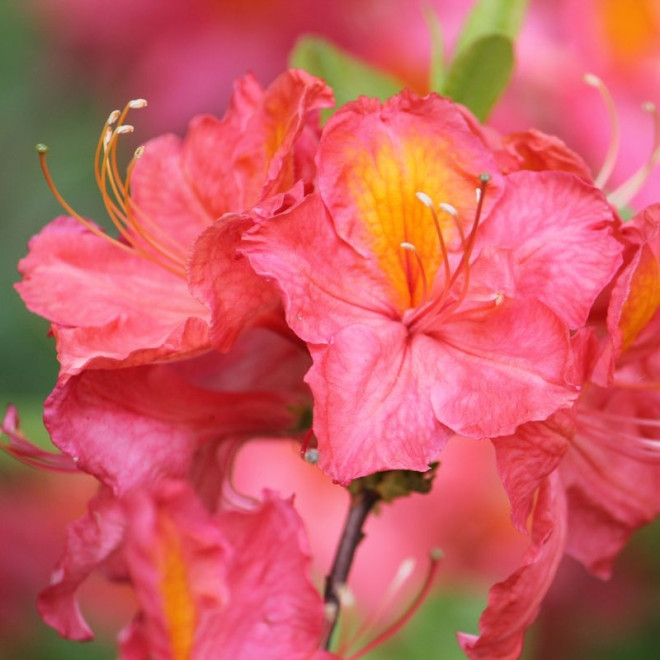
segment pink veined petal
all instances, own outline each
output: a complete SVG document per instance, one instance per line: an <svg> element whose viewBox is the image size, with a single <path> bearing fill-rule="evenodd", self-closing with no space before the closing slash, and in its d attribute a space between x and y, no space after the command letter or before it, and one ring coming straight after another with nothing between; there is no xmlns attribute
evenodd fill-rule
<svg viewBox="0 0 660 660"><path fill-rule="evenodd" d="M123 552L143 615L141 619L141 636L134 629L130 643L135 657L135 647L148 646L148 657L161 658L179 658L202 657L196 649L209 624L209 619L227 607L232 596L227 585L227 568L232 550L222 533L186 483L165 480L158 483L153 491L141 490L128 495L125 504L127 523Z"/></svg>
<svg viewBox="0 0 660 660"><path fill-rule="evenodd" d="M257 225L245 235L242 251L247 255L253 268L262 277L275 279L280 287L289 325L304 340L311 343L325 343L340 329L352 323L381 324L383 317L394 317L397 311L389 301L391 288L370 259L362 256L338 237L319 194L312 194L290 210Z"/></svg>
<svg viewBox="0 0 660 660"><path fill-rule="evenodd" d="M103 489L89 504L87 514L69 526L65 548L62 558L51 576L51 585L39 594L38 605L40 615L64 637L76 640L87 640L93 637L92 632L81 614L75 594L82 582L86 580L90 573L102 565L121 544L124 531L124 516L115 499L110 495L108 490Z"/></svg>
<svg viewBox="0 0 660 660"><path fill-rule="evenodd" d="M567 380L567 373L572 361L566 330L557 317L543 304L533 301L505 301L486 313L454 319L450 317L434 327L432 336L442 358L434 357L440 375L431 395L434 410L438 419L459 434L474 437L492 437L511 434L519 425L532 420L542 420L560 408L570 405L578 395L578 389Z"/></svg>
<svg viewBox="0 0 660 660"><path fill-rule="evenodd" d="M283 191L291 187L298 178L298 173L293 170L295 145L309 118L319 108L332 106L332 92L322 80L299 70L289 70L280 75L261 96L259 105L247 112L241 107L242 117L235 116L237 109L231 108L222 120L202 116L194 122L184 148L183 168L191 183L198 189L205 204L215 219L228 212L243 212L258 203L265 195ZM239 83L239 88L255 85L254 79L248 76Z"/></svg>
<svg viewBox="0 0 660 660"><path fill-rule="evenodd" d="M92 474L119 494L133 487L148 485L163 475L183 476L187 473L194 454L204 443L234 438L267 437L284 433L295 426L295 416L291 408L300 398L274 392L214 392L191 384L168 365L153 365L138 368L106 371L98 370L87 371L64 382L59 383L46 402L44 419L54 443L77 461L79 468Z"/></svg>
<svg viewBox="0 0 660 660"><path fill-rule="evenodd" d="M319 442L320 457L319 466L338 482L346 484L356 477L387 469L407 469L423 471L437 458L451 432L437 420L429 401L429 393L442 366L437 365L433 342L425 337L408 337L403 324L384 321L381 326L373 328L361 325L351 325L335 334L329 346L312 346L311 351L314 363L307 376L315 400L314 415L314 430Z"/></svg>
<svg viewBox="0 0 660 660"><path fill-rule="evenodd" d="M284 320L279 296L274 284L257 275L240 249L245 233L253 227L257 221L268 223L272 221L272 216L284 211L304 197L304 187L301 182L286 193L275 195L245 214L240 215L226 214L199 236L192 253L189 268L189 281L192 293L207 305L212 314L211 341L217 350L228 351L245 327L254 326L270 327L286 335L291 333Z"/></svg>
<svg viewBox="0 0 660 660"><path fill-rule="evenodd" d="M212 310L211 342L217 350L224 351L230 349L241 332L249 325L273 325L277 323L278 313L282 316L280 299L274 286L256 274L245 257L237 251L245 230L253 227L253 221L249 217L226 216L202 233L196 242L190 268L191 291Z"/></svg>
<svg viewBox="0 0 660 660"><path fill-rule="evenodd" d="M574 432L574 422L569 411L559 411L547 420L542 422L530 422L519 427L514 435L492 439L495 448L499 473L511 503L513 524L521 531L525 531L528 519L534 505L536 493L541 482L558 467L567 450Z"/></svg>
<svg viewBox="0 0 660 660"><path fill-rule="evenodd" d="M563 553L566 533L566 504L563 491L556 474L546 479L540 487L538 499L533 516L531 535L532 545L522 558L521 565L510 577L492 587L489 593L488 605L479 622L480 636L458 633L459 644L470 660L515 660L520 656L525 631L537 617L540 604L552 582Z"/></svg>
<svg viewBox="0 0 660 660"><path fill-rule="evenodd" d="M61 217L55 220L30 241L30 254L19 263L19 269L25 278L15 286L29 309L53 322L63 374L71 375L86 367L137 364L181 354L193 354L208 347L207 310L191 296L186 283L158 266L139 257L126 253L83 228L74 219Z"/></svg>
<svg viewBox="0 0 660 660"><path fill-rule="evenodd" d="M213 516L203 509L184 482L161 481L152 493L140 492L128 496L126 504L128 524L124 549L127 564L144 614L124 635L126 657L137 657L146 645L154 658L214 658L230 660L250 660L267 657L276 660L306 660L311 657L325 657L319 648L325 625L324 607L320 595L312 585L308 575L310 560L304 528L291 503L266 492L263 502L250 511L225 511Z"/></svg>
<svg viewBox="0 0 660 660"><path fill-rule="evenodd" d="M656 427L660 409L660 398L657 392L630 391L613 389L603 402L598 402L598 391L589 391L584 401L576 408L578 429L570 448L560 467L562 482L567 493L569 520L567 552L584 564L592 573L603 578L609 577L614 559L634 531L653 520L660 511L660 453Z"/></svg>
<svg viewBox="0 0 660 660"><path fill-rule="evenodd" d="M564 172L531 172L523 171L509 175L506 192L480 230L478 237L480 243L498 245L500 249L511 249L517 262L516 275L516 295L541 300L571 328L576 328L584 324L597 296L615 274L621 262L622 244L612 236L616 220L601 191Z"/></svg>
<svg viewBox="0 0 660 660"><path fill-rule="evenodd" d="M200 657L216 657L230 660L250 660L267 657L273 660L320 660L334 656L319 650L326 625L323 601L309 578L310 556L304 527L291 502L281 500L273 493L265 490L262 504L252 512L229 512L218 514L217 523L235 552L227 570L228 584L232 598L230 606L216 617L200 640Z"/></svg>
<svg viewBox="0 0 660 660"><path fill-rule="evenodd" d="M181 170L189 185L199 197L212 221L229 212L240 212L256 203L263 185L265 172L265 157L263 146L248 154L242 153L241 145L248 125L254 116L261 118L265 93L254 76L249 74L235 81L233 98L224 117L220 119L207 115L197 117L192 121L182 149ZM261 160L261 166L241 172L238 159Z"/></svg>
<svg viewBox="0 0 660 660"><path fill-rule="evenodd" d="M538 171L556 170L575 174L586 182L593 183L593 178L590 168L581 156L567 147L565 143L558 138L535 129L528 130L507 135L502 138L504 148L520 160L519 169Z"/></svg>

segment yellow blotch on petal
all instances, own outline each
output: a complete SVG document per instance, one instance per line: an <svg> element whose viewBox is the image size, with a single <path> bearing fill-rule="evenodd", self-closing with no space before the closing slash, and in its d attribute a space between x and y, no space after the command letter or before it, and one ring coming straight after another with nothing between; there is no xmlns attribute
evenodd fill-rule
<svg viewBox="0 0 660 660"><path fill-rule="evenodd" d="M642 254L641 259L632 279L629 295L623 307L619 324L622 334L623 350L629 348L639 334L651 319L660 305L660 269L657 259L650 250L645 249Z"/></svg>
<svg viewBox="0 0 660 660"><path fill-rule="evenodd" d="M430 286L443 262L439 236L428 208L416 198L416 193L423 192L436 203L445 202L464 207L467 199L474 201L475 184L453 165L449 145L437 136L398 136L396 141L382 133L380 138L371 149L356 150L350 157L351 165L346 182L349 193L357 209L361 236L395 289L399 309L403 310L421 304L425 293L425 281ZM455 222L447 213L439 213L440 228L445 244L451 246L458 233ZM402 249L402 243L414 247L415 255L408 249Z"/></svg>
<svg viewBox="0 0 660 660"><path fill-rule="evenodd" d="M167 519L162 519L159 524L159 532L160 542L158 550L158 566L161 576L160 586L162 595L164 613L171 644L173 660L186 660L190 658L192 650L197 620L197 614L189 579L188 571L181 545L181 540L173 523Z"/></svg>

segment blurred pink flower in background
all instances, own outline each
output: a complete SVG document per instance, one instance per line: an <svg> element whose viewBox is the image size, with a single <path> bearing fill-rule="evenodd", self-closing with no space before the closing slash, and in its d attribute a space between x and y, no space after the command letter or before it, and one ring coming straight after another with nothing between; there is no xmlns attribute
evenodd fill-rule
<svg viewBox="0 0 660 660"><path fill-rule="evenodd" d="M100 94L131 98L146 97L153 106L152 127L157 131L172 130L184 126L193 113L216 110L226 105L233 80L251 70L265 84L285 68L287 57L299 35L312 32L328 37L340 46L397 74L418 89L424 88L429 47L421 0L335 0L331 3L306 0L117 0L110 11L103 0L63 0L57 3L30 0L30 10L41 19L60 66L88 75ZM444 11L463 16L469 7L453 1ZM448 3L436 2L439 7Z"/></svg>
<svg viewBox="0 0 660 660"><path fill-rule="evenodd" d="M285 67L287 55L302 33L321 34L354 54L394 74L420 94L428 90L430 40L422 9L429 4L440 18L447 48L451 51L459 26L472 5L463 1L341 0L320 3L307 0L117 0L108 12L102 0L62 0L56 3L32 0L28 9L41 19L54 54L48 65L56 77L75 71L93 84L94 94L116 104L118 99L145 97L153 104L148 119L154 132L183 129L191 114L222 109L227 104L232 80L250 70L266 85ZM642 101L660 102L660 9L656 0L532 0L516 46L517 62L513 83L490 121L504 132L534 127L559 136L585 156L595 172L599 169L610 140L610 120L599 94L583 82L584 73L596 73L610 89L620 112L623 142L611 183L618 185L642 165L654 148L653 123L641 110ZM651 190L660 183L660 174L654 175L637 198L637 207L653 202Z"/></svg>
<svg viewBox="0 0 660 660"><path fill-rule="evenodd" d="M559 136L587 160L595 172L599 171L612 136L611 125L606 106L596 91L582 79L587 72L597 75L611 92L620 118L621 149L613 171L611 188L625 181L649 158L655 147L654 120L645 114L641 106L646 101L660 103L660 4L655 0L531 0L528 14L516 46L517 64L512 83L492 116L492 123L506 131L532 126ZM660 172L652 174L635 200L635 207L639 208L657 201L655 192L660 184Z"/></svg>

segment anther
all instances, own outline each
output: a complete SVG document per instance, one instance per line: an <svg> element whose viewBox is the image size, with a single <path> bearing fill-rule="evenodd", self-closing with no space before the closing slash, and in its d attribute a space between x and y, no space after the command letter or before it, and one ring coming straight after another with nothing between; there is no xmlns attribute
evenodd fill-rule
<svg viewBox="0 0 660 660"><path fill-rule="evenodd" d="M134 158L137 159L141 158L143 156L145 149L146 148L142 145L135 150L134 154Z"/></svg>
<svg viewBox="0 0 660 660"><path fill-rule="evenodd" d="M426 193L417 191L415 195L417 199L428 207L433 209L434 204L430 197Z"/></svg>
<svg viewBox="0 0 660 660"><path fill-rule="evenodd" d="M134 109L139 109L143 108L147 106L147 102L145 99L141 98L140 99L136 99L129 101L128 106L129 108Z"/></svg>
<svg viewBox="0 0 660 660"><path fill-rule="evenodd" d="M107 126L111 126L115 124L119 118L121 114L119 110L115 109L109 115L107 121L106 119L106 124Z"/></svg>
<svg viewBox="0 0 660 660"><path fill-rule="evenodd" d="M103 134L102 143L104 153L108 148L113 135L113 129L109 126L107 126Z"/></svg>
<svg viewBox="0 0 660 660"><path fill-rule="evenodd" d="M451 204L444 202L438 203L438 208L444 211L455 218L457 218L459 214L457 209Z"/></svg>
<svg viewBox="0 0 660 660"><path fill-rule="evenodd" d="M115 131L118 135L121 134L126 134L131 133L134 131L134 127L131 125L125 124L115 129Z"/></svg>
<svg viewBox="0 0 660 660"><path fill-rule="evenodd" d="M38 154L45 154L49 152L49 147L42 143L38 143L35 148Z"/></svg>

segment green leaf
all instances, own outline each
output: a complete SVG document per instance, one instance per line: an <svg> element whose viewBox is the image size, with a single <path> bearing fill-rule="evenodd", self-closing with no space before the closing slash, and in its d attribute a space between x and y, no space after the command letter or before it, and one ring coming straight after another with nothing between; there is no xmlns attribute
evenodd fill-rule
<svg viewBox="0 0 660 660"><path fill-rule="evenodd" d="M514 61L513 43L510 38L502 35L492 34L478 39L469 47L456 56L447 75L442 93L469 108L479 120L484 121L507 85L513 71Z"/></svg>
<svg viewBox="0 0 660 660"><path fill-rule="evenodd" d="M389 75L359 60L323 39L317 37L305 36L298 40L289 58L289 65L294 68L300 68L323 79L333 88L335 96L335 110L361 95L375 97L384 100L400 91L404 86L401 82Z"/></svg>
<svg viewBox="0 0 660 660"><path fill-rule="evenodd" d="M470 13L459 38L455 51L455 56L459 56L463 51L469 49L474 42L488 35L496 34L508 37L513 40L516 36L521 26L529 0L479 0Z"/></svg>

